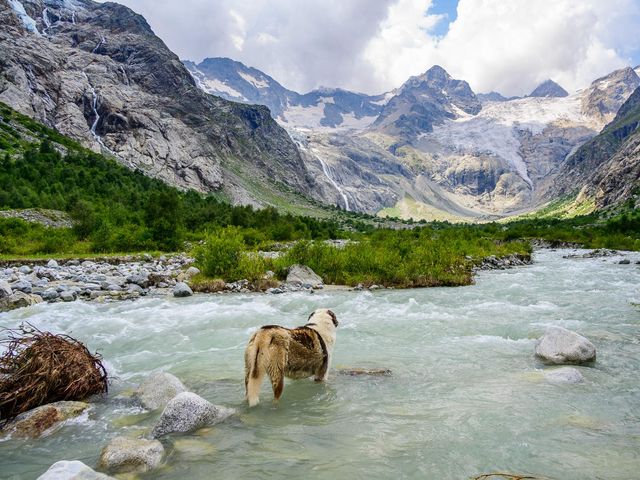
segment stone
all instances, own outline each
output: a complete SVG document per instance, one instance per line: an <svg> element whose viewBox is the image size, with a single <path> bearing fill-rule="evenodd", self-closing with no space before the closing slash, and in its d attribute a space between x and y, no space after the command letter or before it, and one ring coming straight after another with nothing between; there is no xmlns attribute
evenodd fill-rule
<svg viewBox="0 0 640 480"><path fill-rule="evenodd" d="M27 275L31 273L32 271L31 267L27 265L23 265L18 268L18 271L22 274Z"/></svg>
<svg viewBox="0 0 640 480"><path fill-rule="evenodd" d="M162 444L157 440L151 440L135 438L117 437L102 449L98 463L98 468L105 470L112 473L120 473L145 472L155 469L161 464L164 452Z"/></svg>
<svg viewBox="0 0 640 480"><path fill-rule="evenodd" d="M20 291L28 294L32 292L32 283L26 280L21 280L10 285L14 291Z"/></svg>
<svg viewBox="0 0 640 480"><path fill-rule="evenodd" d="M194 295L192 290L186 283L182 282L177 282L173 290L173 296L176 297L186 297Z"/></svg>
<svg viewBox="0 0 640 480"><path fill-rule="evenodd" d="M136 284L131 284L127 287L127 291L131 293L138 293L139 295L143 295L144 293L144 289L138 285Z"/></svg>
<svg viewBox="0 0 640 480"><path fill-rule="evenodd" d="M126 283L134 284L138 285L143 288L145 288L149 286L149 279L147 275L135 274L136 275L131 275L126 278Z"/></svg>
<svg viewBox="0 0 640 480"><path fill-rule="evenodd" d="M628 265L632 262L628 259L624 259L622 260L621 260L617 263L624 265Z"/></svg>
<svg viewBox="0 0 640 480"><path fill-rule="evenodd" d="M0 299L9 297L13 294L12 288L9 284L9 283L3 280L0 280Z"/></svg>
<svg viewBox="0 0 640 480"><path fill-rule="evenodd" d="M76 300L76 295L74 295L74 293L70 291L65 291L60 294L60 298L61 298L63 302L71 302Z"/></svg>
<svg viewBox="0 0 640 480"><path fill-rule="evenodd" d="M201 272L197 267L191 266L184 272L185 274L187 279L189 279L201 273Z"/></svg>
<svg viewBox="0 0 640 480"><path fill-rule="evenodd" d="M220 422L235 412L231 409L214 405L196 394L191 392L182 392L169 401L157 423L152 430L152 437L157 438L172 433L185 433L194 431L205 426Z"/></svg>
<svg viewBox="0 0 640 480"><path fill-rule="evenodd" d="M57 261L53 259L50 259L47 264L47 268L59 268L59 265Z"/></svg>
<svg viewBox="0 0 640 480"><path fill-rule="evenodd" d="M51 433L54 429L59 427L66 420L76 417L89 408L89 404L84 402L70 401L60 401L53 403L44 405L33 409L19 415L5 427L5 431L13 437L24 438L37 438L46 433Z"/></svg>
<svg viewBox="0 0 640 480"><path fill-rule="evenodd" d="M0 299L0 312L31 306L42 302L42 298L38 295L32 294L26 294L22 292L18 291L13 293L10 297Z"/></svg>
<svg viewBox="0 0 640 480"><path fill-rule="evenodd" d="M270 288L266 290L266 293L275 294L280 294L284 293L284 290L280 288L274 287L276 288Z"/></svg>
<svg viewBox="0 0 640 480"><path fill-rule="evenodd" d="M51 301L57 299L59 296L59 294L55 288L48 288L43 292L41 296L42 296L43 300L47 301Z"/></svg>
<svg viewBox="0 0 640 480"><path fill-rule="evenodd" d="M584 378L580 371L575 368L571 367L562 367L560 368L552 369L544 371L544 377L547 382L554 384L576 384L584 382Z"/></svg>
<svg viewBox="0 0 640 480"><path fill-rule="evenodd" d="M580 364L595 361L596 357L596 350L594 345L586 338L576 333L561 327L553 326L547 329L545 333L537 342L535 348L535 355L544 362L550 364Z"/></svg>
<svg viewBox="0 0 640 480"><path fill-rule="evenodd" d="M96 472L92 469L80 461L75 460L73 461L60 461L55 463L45 472L40 476L39 476L37 480L116 480L111 477L102 473Z"/></svg>
<svg viewBox="0 0 640 480"><path fill-rule="evenodd" d="M154 410L160 408L164 408L170 400L179 394L188 391L180 380L172 374L165 372L158 372L152 374L142 382L134 393L134 397L138 399L143 407L150 410Z"/></svg>
<svg viewBox="0 0 640 480"><path fill-rule="evenodd" d="M290 265L287 276L286 282L291 283L296 282L302 284L308 284L312 286L323 284L322 278L315 273L312 269L306 266L298 264Z"/></svg>

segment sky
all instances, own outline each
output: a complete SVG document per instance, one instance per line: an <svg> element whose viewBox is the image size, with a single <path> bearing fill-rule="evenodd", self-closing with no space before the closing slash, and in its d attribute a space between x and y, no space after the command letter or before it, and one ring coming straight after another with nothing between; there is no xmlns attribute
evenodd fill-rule
<svg viewBox="0 0 640 480"><path fill-rule="evenodd" d="M382 93L401 86L410 76L419 75L435 64L441 65L455 78L467 80L476 93L496 91L508 96L528 94L542 81L551 78L571 92L618 68L640 65L640 0L234 0L117 0L145 16L154 31L181 58L198 62L207 57L228 57L264 71L288 88L303 93L321 86L342 88L372 94Z"/></svg>

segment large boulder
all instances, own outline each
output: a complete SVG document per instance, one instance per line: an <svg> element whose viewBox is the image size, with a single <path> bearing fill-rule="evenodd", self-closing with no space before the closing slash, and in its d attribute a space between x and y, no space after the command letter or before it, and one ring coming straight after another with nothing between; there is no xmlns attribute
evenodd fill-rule
<svg viewBox="0 0 640 480"><path fill-rule="evenodd" d="M561 327L554 326L548 328L545 333L537 342L535 346L535 355L547 364L580 364L595 361L596 357L596 350L594 345L586 338L576 333Z"/></svg>
<svg viewBox="0 0 640 480"><path fill-rule="evenodd" d="M0 298L0 312L2 312L24 307L26 307L37 304L42 302L42 298L38 295L32 294L28 294L18 291L12 294L10 297Z"/></svg>
<svg viewBox="0 0 640 480"><path fill-rule="evenodd" d="M150 375L142 382L134 393L134 397L138 399L143 407L150 410L154 410L160 408L164 408L170 400L179 394L188 391L180 380L170 373L164 372L159 372Z"/></svg>
<svg viewBox="0 0 640 480"><path fill-rule="evenodd" d="M152 440L122 437L116 437L106 446L102 449L98 463L98 468L114 473L144 472L155 469L161 464L164 451L162 444L157 440Z"/></svg>
<svg viewBox="0 0 640 480"><path fill-rule="evenodd" d="M9 297L11 296L13 292L11 287L8 282L4 281L5 280L0 280L0 299Z"/></svg>
<svg viewBox="0 0 640 480"><path fill-rule="evenodd" d="M13 437L26 438L36 438L42 436L45 432L49 433L60 426L64 421L78 416L90 407L86 402L68 401L60 401L35 408L19 415L5 427L5 431Z"/></svg>
<svg viewBox="0 0 640 480"><path fill-rule="evenodd" d="M54 464L36 480L114 480L113 477L100 473L96 472L80 461L59 461Z"/></svg>
<svg viewBox="0 0 640 480"><path fill-rule="evenodd" d="M290 266L288 272L286 280L287 283L297 283L304 285L318 286L323 284L322 278L318 275L310 268L304 265L296 264Z"/></svg>
<svg viewBox="0 0 640 480"><path fill-rule="evenodd" d="M176 297L186 297L194 295L192 290L186 283L182 282L178 282L175 286L173 290L173 295Z"/></svg>
<svg viewBox="0 0 640 480"><path fill-rule="evenodd" d="M183 433L190 432L211 424L218 423L234 413L233 409L223 407L214 405L196 394L189 392L185 392L179 394L171 400L170 400L157 423L154 427L152 433L153 438L158 438L164 435L172 433Z"/></svg>
<svg viewBox="0 0 640 480"><path fill-rule="evenodd" d="M554 384L576 384L584 382L584 378L580 371L575 368L571 367L562 367L560 368L555 368L544 372L544 377L547 382Z"/></svg>

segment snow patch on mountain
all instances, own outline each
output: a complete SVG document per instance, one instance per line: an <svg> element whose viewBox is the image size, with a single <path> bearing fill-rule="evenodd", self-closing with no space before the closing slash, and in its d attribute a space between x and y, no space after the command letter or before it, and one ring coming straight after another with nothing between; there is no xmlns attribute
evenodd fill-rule
<svg viewBox="0 0 640 480"><path fill-rule="evenodd" d="M246 81L251 84L257 88L267 88L269 87L269 83L265 80L259 79L249 74L239 71L238 74L241 77Z"/></svg>

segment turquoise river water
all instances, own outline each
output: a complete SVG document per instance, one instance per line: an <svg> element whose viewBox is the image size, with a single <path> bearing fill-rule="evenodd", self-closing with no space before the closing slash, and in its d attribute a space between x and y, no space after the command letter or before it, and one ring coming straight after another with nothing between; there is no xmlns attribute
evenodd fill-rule
<svg viewBox="0 0 640 480"><path fill-rule="evenodd" d="M640 282L639 253L625 253L632 265L618 265L621 256L591 259L562 259L569 251L536 251L534 265L503 271L480 272L473 287L353 292L349 291L283 294L197 295L186 299L154 298L107 304L80 302L37 306L0 315L0 326L14 327L27 320L41 329L68 333L102 353L114 378L109 397L96 401L88 414L67 424L43 439L0 441L0 478L35 479L57 460L77 459L94 468L101 448L116 435L146 435L159 413L146 413L127 400L127 395L148 373L159 369L174 373L191 390L214 403L237 408L237 414L221 424L188 435L165 438L166 459L161 469L138 478L179 479L264 479L268 478L359 479L464 479L498 470L555 479L640 479ZM274 406L269 385L263 384L261 405L250 410L243 402L243 350L250 335L260 324L302 325L313 308L333 308L339 319L334 368L326 385L304 380L287 382L281 402ZM555 385L544 382L544 366L533 357L534 342L549 325L560 325L587 336L597 347L597 361L592 367L578 367L586 379L580 385ZM392 370L391 377L350 377L336 373L339 367L384 367Z"/></svg>

